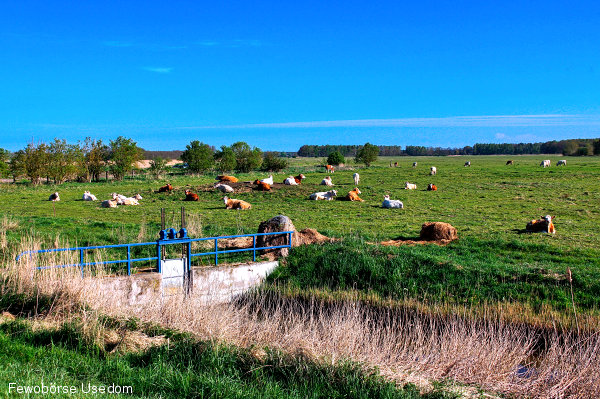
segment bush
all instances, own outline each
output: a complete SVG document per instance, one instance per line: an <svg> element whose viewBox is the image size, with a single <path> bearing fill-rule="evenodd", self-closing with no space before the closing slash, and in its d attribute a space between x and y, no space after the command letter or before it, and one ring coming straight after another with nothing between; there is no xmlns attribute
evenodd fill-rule
<svg viewBox="0 0 600 399"><path fill-rule="evenodd" d="M278 153L274 152L265 152L263 160L261 170L265 171L274 172L278 172L284 169L288 166L288 161L285 159L278 156Z"/></svg>
<svg viewBox="0 0 600 399"><path fill-rule="evenodd" d="M189 171L193 173L203 173L210 169L214 166L214 150L208 145L195 140L185 147L186 149L181 156L181 160L188 164Z"/></svg>
<svg viewBox="0 0 600 399"><path fill-rule="evenodd" d="M330 153L327 159L327 164L332 165L338 166L339 165L345 163L345 158L340 152L336 151L331 153Z"/></svg>

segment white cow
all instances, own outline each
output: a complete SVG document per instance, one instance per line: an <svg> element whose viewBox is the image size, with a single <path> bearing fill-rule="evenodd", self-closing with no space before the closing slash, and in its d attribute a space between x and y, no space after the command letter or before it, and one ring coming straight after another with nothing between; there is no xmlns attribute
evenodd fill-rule
<svg viewBox="0 0 600 399"><path fill-rule="evenodd" d="M49 201L55 202L60 201L59 193L57 191L49 196Z"/></svg>
<svg viewBox="0 0 600 399"><path fill-rule="evenodd" d="M403 207L403 203L399 200L391 200L389 195L386 195L382 204L383 209L384 208L397 208L402 209Z"/></svg>
<svg viewBox="0 0 600 399"><path fill-rule="evenodd" d="M437 173L437 168L434 166L433 165L430 169L430 175L436 175Z"/></svg>
<svg viewBox="0 0 600 399"><path fill-rule="evenodd" d="M332 191L324 192L319 192L311 194L309 197L310 200L329 200L329 201L333 200L333 198L337 196L337 191L335 190L330 190Z"/></svg>
<svg viewBox="0 0 600 399"><path fill-rule="evenodd" d="M273 176L271 175L270 174L269 178L267 178L260 180L262 182L272 186L274 184L273 180Z"/></svg>
<svg viewBox="0 0 600 399"><path fill-rule="evenodd" d="M117 206L117 200L112 200L112 199L110 200L106 200L101 203L101 206L104 208L116 208Z"/></svg>
<svg viewBox="0 0 600 399"><path fill-rule="evenodd" d="M88 191L85 191L82 197L83 201L95 201L97 200L96 196L95 196Z"/></svg>
<svg viewBox="0 0 600 399"><path fill-rule="evenodd" d="M416 184L412 184L408 182L406 182L405 185L405 189L410 190L412 190L417 189L417 185Z"/></svg>
<svg viewBox="0 0 600 399"><path fill-rule="evenodd" d="M283 181L284 185L298 185L298 184L295 179L294 176L290 176Z"/></svg>
<svg viewBox="0 0 600 399"><path fill-rule="evenodd" d="M325 185L331 187L335 184L332 183L332 179L331 176L327 176L321 181L320 185Z"/></svg>
<svg viewBox="0 0 600 399"><path fill-rule="evenodd" d="M567 161L565 160L559 160L556 165L557 166L565 166L567 165Z"/></svg>
<svg viewBox="0 0 600 399"><path fill-rule="evenodd" d="M540 166L543 166L544 168L552 166L551 165L551 161L549 160L543 160L540 164Z"/></svg>
<svg viewBox="0 0 600 399"><path fill-rule="evenodd" d="M234 191L234 189L230 186L222 183L218 183L213 187L224 193L233 193Z"/></svg>
<svg viewBox="0 0 600 399"><path fill-rule="evenodd" d="M360 178L360 177L358 173L354 173L353 175L354 183L355 186L358 186Z"/></svg>

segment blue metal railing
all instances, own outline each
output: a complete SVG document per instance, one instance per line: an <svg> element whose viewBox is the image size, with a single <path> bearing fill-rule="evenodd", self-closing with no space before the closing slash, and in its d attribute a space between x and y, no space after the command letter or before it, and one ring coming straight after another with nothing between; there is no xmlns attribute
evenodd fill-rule
<svg viewBox="0 0 600 399"><path fill-rule="evenodd" d="M17 262L25 255L31 256L43 253L48 253L74 251L79 251L80 262L71 264L46 266L40 266L35 268L38 270L58 268L77 267L81 268L82 278L84 275L85 267L100 265L118 264L127 263L127 274L131 275L132 263L146 261L157 261L157 267L159 274L161 271L161 265L160 261L162 253L162 246L178 244L187 244L187 257L188 269L191 268L191 259L194 257L214 255L215 265L218 265L219 254L235 253L253 251L253 261L256 261L256 251L263 250L283 248L291 248L292 235L292 231L281 232L261 233L238 235L198 238L188 238L160 240L153 242L121 244L98 246L94 246L67 248L60 248L26 251L19 254L16 258ZM85 262L85 252L90 250L101 249L109 249L112 248L127 248L127 259L92 262ZM230 238L240 238L242 237L252 237L252 247L246 248L227 250L218 250L218 240ZM288 237L287 244L283 245L264 247L256 247L256 237L260 236L275 235L285 235ZM131 258L131 247L152 246L156 246L157 256L153 257L137 258ZM214 251L198 253L192 253L190 244L196 242L214 240Z"/></svg>

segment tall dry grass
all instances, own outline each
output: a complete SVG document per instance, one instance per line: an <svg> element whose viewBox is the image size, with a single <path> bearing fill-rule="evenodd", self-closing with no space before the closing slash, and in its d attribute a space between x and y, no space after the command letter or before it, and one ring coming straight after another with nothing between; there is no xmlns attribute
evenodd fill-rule
<svg viewBox="0 0 600 399"><path fill-rule="evenodd" d="M100 313L127 317L136 316L142 320L193 333L200 339L220 341L244 347L268 347L299 354L320 362L335 363L343 358L359 362L367 368L377 367L383 375L400 382L415 382L423 386L432 381L447 379L466 384L473 384L485 390L532 398L591 398L600 396L600 335L594 332L570 333L550 331L540 340L540 332L527 326L507 323L496 317L467 318L443 313L404 312L390 308L375 308L359 301L325 301L314 298L301 299L283 296L273 292L253 292L234 302L223 304L209 304L194 295L187 298L180 296L163 297L158 295L151 301L135 305L129 305L130 292L119 293L107 288L106 278L82 278L77 268L36 272L34 268L42 263L27 258L19 262L4 256L2 291L18 292L27 295L49 296L53 298L53 308L46 313L48 317L77 317L84 320L91 334L98 330L94 323ZM64 253L59 253L42 262L76 263L77 259ZM39 243L24 238L21 248L39 248Z"/></svg>

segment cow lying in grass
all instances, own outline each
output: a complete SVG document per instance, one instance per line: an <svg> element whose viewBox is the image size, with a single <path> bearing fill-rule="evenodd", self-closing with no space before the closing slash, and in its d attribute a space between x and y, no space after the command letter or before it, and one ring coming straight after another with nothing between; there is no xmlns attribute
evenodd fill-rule
<svg viewBox="0 0 600 399"><path fill-rule="evenodd" d="M253 183L257 185L257 190L262 191L271 191L271 186L267 183L263 181L257 180L256 179Z"/></svg>
<svg viewBox="0 0 600 399"><path fill-rule="evenodd" d="M528 222L526 226L526 231L531 232L542 232L550 234L555 234L556 230L552 221L555 217L553 216L547 215L543 216L539 219Z"/></svg>
<svg viewBox="0 0 600 399"><path fill-rule="evenodd" d="M285 185L297 185L300 183L297 183L295 178L294 176L290 176L284 180L283 183Z"/></svg>
<svg viewBox="0 0 600 399"><path fill-rule="evenodd" d="M167 184L167 185L160 187L158 191L160 193L165 192L169 192L169 194L172 190L173 192L173 188L171 184Z"/></svg>
<svg viewBox="0 0 600 399"><path fill-rule="evenodd" d="M117 200L111 199L110 200L106 200L101 203L101 206L104 208L116 208L118 204L117 205Z"/></svg>
<svg viewBox="0 0 600 399"><path fill-rule="evenodd" d="M402 209L403 205L402 201L398 200L391 200L389 195L384 195L384 200L382 204L382 208L395 208Z"/></svg>
<svg viewBox="0 0 600 399"><path fill-rule="evenodd" d="M95 196L88 191L85 191L82 197L82 200L85 201L95 201L97 200L96 196Z"/></svg>
<svg viewBox="0 0 600 399"><path fill-rule="evenodd" d="M222 183L218 183L213 187L224 193L233 193L234 191L234 189L230 186Z"/></svg>
<svg viewBox="0 0 600 399"><path fill-rule="evenodd" d="M311 194L309 197L310 200L333 200L337 195L337 191L335 190L330 190L332 191L324 192L319 192Z"/></svg>
<svg viewBox="0 0 600 399"><path fill-rule="evenodd" d="M238 179L236 177L225 175L220 175L215 178L220 182L229 182L234 183L238 182Z"/></svg>
<svg viewBox="0 0 600 399"><path fill-rule="evenodd" d="M60 201L59 193L57 191L49 196L49 201L55 202Z"/></svg>
<svg viewBox="0 0 600 399"><path fill-rule="evenodd" d="M332 180L331 176L327 176L321 181L320 185L325 185L330 187L334 185L332 182Z"/></svg>
<svg viewBox="0 0 600 399"><path fill-rule="evenodd" d="M185 197L184 201L198 201L199 199L199 198L198 194L194 193L191 190L187 189L189 190L185 190L186 197Z"/></svg>
<svg viewBox="0 0 600 399"><path fill-rule="evenodd" d="M229 199L228 197L224 197L223 199L226 206L226 209L250 209L252 205L245 201L236 199Z"/></svg>
<svg viewBox="0 0 600 399"><path fill-rule="evenodd" d="M427 188L428 191L437 191L437 186L434 184L429 184Z"/></svg>
<svg viewBox="0 0 600 399"><path fill-rule="evenodd" d="M355 188L355 189L349 192L344 198L345 200L352 201L356 201L365 202L357 195L361 194L361 191L357 188Z"/></svg>
<svg viewBox="0 0 600 399"><path fill-rule="evenodd" d="M417 185L416 184L412 184L408 182L406 182L405 185L405 189L409 190L413 190L417 189Z"/></svg>

